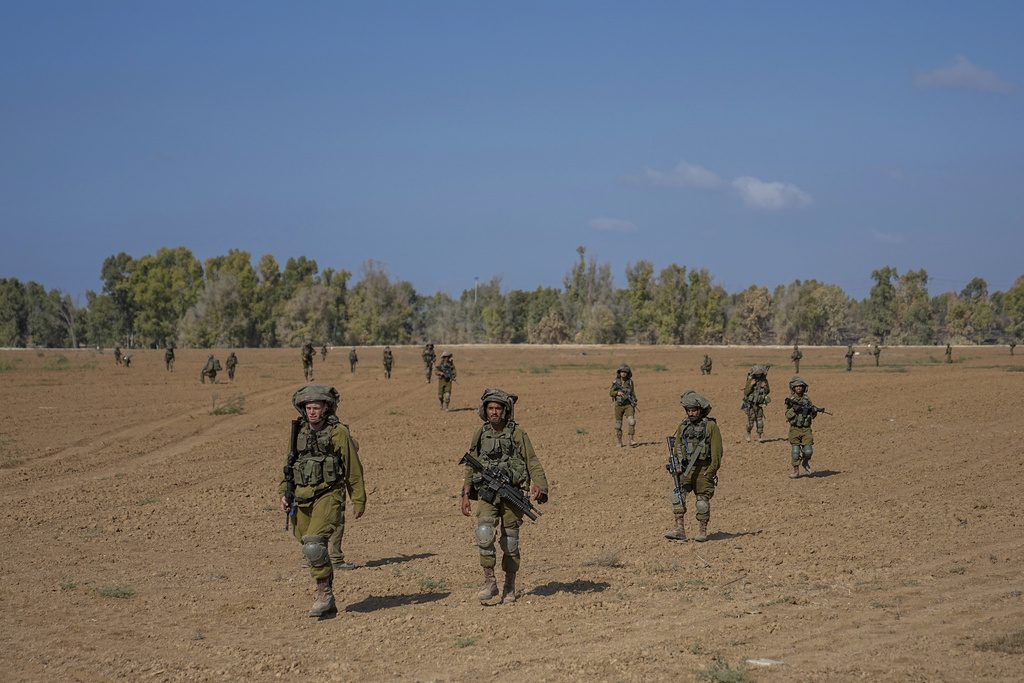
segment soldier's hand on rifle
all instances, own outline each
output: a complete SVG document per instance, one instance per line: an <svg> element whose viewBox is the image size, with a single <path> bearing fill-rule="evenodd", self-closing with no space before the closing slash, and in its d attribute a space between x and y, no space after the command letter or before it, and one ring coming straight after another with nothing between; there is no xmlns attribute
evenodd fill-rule
<svg viewBox="0 0 1024 683"><path fill-rule="evenodd" d="M471 506L469 498L469 493L464 487L462 494L460 505L460 509L463 515L467 516L471 516Z"/></svg>
<svg viewBox="0 0 1024 683"><path fill-rule="evenodd" d="M539 504L543 504L547 501L548 497L547 493L541 491L538 484L533 484L531 487L530 494L533 499Z"/></svg>
<svg viewBox="0 0 1024 683"><path fill-rule="evenodd" d="M289 513L291 507L288 503L286 498L283 495L281 498L281 511L285 513Z"/></svg>

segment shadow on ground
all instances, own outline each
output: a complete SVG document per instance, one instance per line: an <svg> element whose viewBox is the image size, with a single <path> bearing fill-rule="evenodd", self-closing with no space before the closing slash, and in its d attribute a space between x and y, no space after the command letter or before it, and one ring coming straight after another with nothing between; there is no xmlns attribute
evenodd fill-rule
<svg viewBox="0 0 1024 683"><path fill-rule="evenodd" d="M364 567L378 567L392 564L396 564L414 561L414 560L423 559L435 556L435 553L426 552L428 553L419 553L410 555L402 554L401 555L373 560L364 563Z"/></svg>
<svg viewBox="0 0 1024 683"><path fill-rule="evenodd" d="M369 613L384 609L410 605L431 603L448 597L451 592L430 592L391 596L371 596L359 602L347 606L344 611L352 613Z"/></svg>
<svg viewBox="0 0 1024 683"><path fill-rule="evenodd" d="M738 532L727 532L721 531L713 532L708 535L708 540L710 541L727 540L747 536L754 536L762 534L762 530L759 529L754 531Z"/></svg>
<svg viewBox="0 0 1024 683"><path fill-rule="evenodd" d="M578 594L603 592L611 586L606 582L596 582L588 580L578 580L571 582L550 582L534 588L527 593L529 594L548 597L560 593Z"/></svg>
<svg viewBox="0 0 1024 683"><path fill-rule="evenodd" d="M813 472L809 474L803 474L801 478L822 478L829 477L842 474L842 471L824 470L819 470Z"/></svg>

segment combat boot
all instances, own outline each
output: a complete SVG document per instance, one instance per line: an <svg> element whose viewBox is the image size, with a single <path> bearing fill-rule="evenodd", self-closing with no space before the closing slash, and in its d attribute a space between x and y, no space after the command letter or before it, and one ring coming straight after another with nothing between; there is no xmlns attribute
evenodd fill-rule
<svg viewBox="0 0 1024 683"><path fill-rule="evenodd" d="M788 476L792 479L800 478L800 474L799 465L794 464L792 473Z"/></svg>
<svg viewBox="0 0 1024 683"><path fill-rule="evenodd" d="M621 432L617 432L616 435L616 443L619 448L623 448L622 436Z"/></svg>
<svg viewBox="0 0 1024 683"><path fill-rule="evenodd" d="M699 523L699 528L698 535L694 538L698 542L703 542L707 540L707 531L708 521L700 520Z"/></svg>
<svg viewBox="0 0 1024 683"><path fill-rule="evenodd" d="M443 399L439 399L439 405L442 410L444 410L444 403Z"/></svg>
<svg viewBox="0 0 1024 683"><path fill-rule="evenodd" d="M758 441L759 443L763 443L764 441L763 433L762 432L758 432Z"/></svg>
<svg viewBox="0 0 1024 683"><path fill-rule="evenodd" d="M498 590L496 582L495 571L493 567L486 567L483 569L485 581L483 588L478 592L477 597L480 602L484 603L492 599L498 595Z"/></svg>
<svg viewBox="0 0 1024 683"><path fill-rule="evenodd" d="M804 459L802 463L802 466L807 476L810 476L812 473L812 469L808 460Z"/></svg>
<svg viewBox="0 0 1024 683"><path fill-rule="evenodd" d="M633 435L629 435L629 446L632 447L636 447L637 443Z"/></svg>
<svg viewBox="0 0 1024 683"><path fill-rule="evenodd" d="M745 438L746 442L750 442L751 440L751 433L748 431Z"/></svg>
<svg viewBox="0 0 1024 683"><path fill-rule="evenodd" d="M512 604L516 602L516 589L515 584L516 576L516 572L505 571L504 582L501 604Z"/></svg>
<svg viewBox="0 0 1024 683"><path fill-rule="evenodd" d="M316 597L313 605L308 614L311 617L320 617L330 613L336 611L335 599L333 594L332 583L330 578L317 579Z"/></svg>
<svg viewBox="0 0 1024 683"><path fill-rule="evenodd" d="M687 538L684 527L684 522L685 514L675 514L674 517L675 521L675 525L674 529L664 534L666 538L673 540L686 541Z"/></svg>

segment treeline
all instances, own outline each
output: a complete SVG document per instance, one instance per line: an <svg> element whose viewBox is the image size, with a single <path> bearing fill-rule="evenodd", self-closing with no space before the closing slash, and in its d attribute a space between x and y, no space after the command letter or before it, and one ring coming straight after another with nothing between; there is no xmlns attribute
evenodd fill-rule
<svg viewBox="0 0 1024 683"><path fill-rule="evenodd" d="M989 293L986 281L976 276L961 291L930 295L925 269L900 273L888 266L871 272L874 284L866 300L854 300L836 285L800 279L774 289L754 285L729 295L704 268L696 270L673 264L657 272L646 260L626 267L626 288L615 288L610 266L588 258L581 246L560 288L502 291L499 277L465 290L456 299L445 293L422 295L407 281L392 279L379 262L366 261L355 284L349 271L324 268L306 257L289 258L282 269L272 254L263 255L254 267L250 254L236 249L202 263L186 247L166 248L137 259L123 253L105 258L101 268L102 292L88 291L82 307L67 293L11 278L0 279L0 346L27 347L123 346L146 347L296 347L308 338L318 344L398 344L423 342L557 343L742 344L837 344L876 341L883 344L1000 343L1019 340L1024 329L1024 275L1008 291Z"/></svg>

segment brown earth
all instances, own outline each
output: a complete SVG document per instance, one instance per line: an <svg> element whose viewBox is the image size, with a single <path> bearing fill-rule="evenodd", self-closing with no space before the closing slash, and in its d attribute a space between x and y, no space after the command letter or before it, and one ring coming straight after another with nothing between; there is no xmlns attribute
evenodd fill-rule
<svg viewBox="0 0 1024 683"><path fill-rule="evenodd" d="M346 349L335 349L316 369L318 381L336 383L343 396L340 413L359 440L370 493L367 515L347 525L346 550L359 569L337 575L338 616L322 622L305 617L314 588L277 505L276 486L286 449L291 395L302 379L298 350L242 350L235 384L200 385L197 375L207 352L180 350L175 373L164 372L161 351L134 351L132 369L115 367L110 351L0 351L0 485L2 489L0 680L268 680L273 678L443 680L614 680L901 681L1020 680L1024 665L1024 476L1023 358L1000 348L956 348L954 365L945 365L941 348L885 349L881 369L860 355L853 373L843 372L843 349L806 348L802 370L814 401L836 413L815 421L815 477L790 480L782 403L790 374L789 349L711 348L716 370L710 378L698 374L703 347L455 347L459 372L451 412L438 411L435 384L425 384L417 348L397 348L394 380L382 380L379 348L364 348L356 375L348 373ZM484 607L473 599L481 581L470 520L458 514L459 458L479 420L473 410L486 385L518 392L517 419L529 433L553 485L543 518L523 531L522 597L516 605ZM661 537L671 524L664 442L682 416L677 396L691 386L708 395L726 439L708 543L673 543ZM614 449L609 386L622 361L633 364L640 403L636 449ZM746 443L740 403L745 371L753 362L773 362L766 443ZM242 414L210 414L243 398ZM760 657L784 662L764 669L744 662Z"/></svg>

